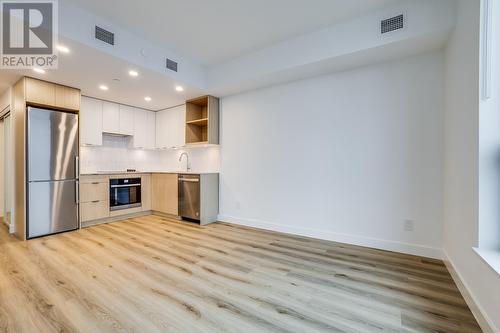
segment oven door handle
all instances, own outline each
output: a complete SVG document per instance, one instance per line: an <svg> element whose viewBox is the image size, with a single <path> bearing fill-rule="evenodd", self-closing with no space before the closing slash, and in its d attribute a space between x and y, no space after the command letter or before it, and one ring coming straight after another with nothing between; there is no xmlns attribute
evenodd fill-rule
<svg viewBox="0 0 500 333"><path fill-rule="evenodd" d="M110 185L111 188L118 188L133 187L139 187L142 185L140 184L130 184L126 185Z"/></svg>

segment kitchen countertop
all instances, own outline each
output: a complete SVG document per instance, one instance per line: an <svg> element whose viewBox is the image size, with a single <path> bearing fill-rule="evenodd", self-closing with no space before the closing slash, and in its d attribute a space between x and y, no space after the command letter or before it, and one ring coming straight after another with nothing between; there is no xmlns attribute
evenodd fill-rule
<svg viewBox="0 0 500 333"><path fill-rule="evenodd" d="M121 171L94 171L96 172L80 173L80 176L86 176L107 175L117 175L128 174L132 175L137 174L154 174L152 173L161 174L191 174L195 175L210 174L217 174L220 172L197 172L175 171L137 171L133 172Z"/></svg>

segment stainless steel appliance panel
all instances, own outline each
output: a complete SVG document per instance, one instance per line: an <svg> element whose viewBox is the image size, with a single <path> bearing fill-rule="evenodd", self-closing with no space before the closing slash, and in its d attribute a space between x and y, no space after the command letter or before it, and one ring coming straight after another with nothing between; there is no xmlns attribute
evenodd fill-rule
<svg viewBox="0 0 500 333"><path fill-rule="evenodd" d="M74 180L66 180L64 181L38 182L29 182L29 189L28 208L29 220L27 234L28 238L77 229L79 225L78 220L78 181Z"/></svg>
<svg viewBox="0 0 500 333"><path fill-rule="evenodd" d="M179 216L196 220L200 220L200 175L180 174L178 178L178 210Z"/></svg>
<svg viewBox="0 0 500 333"><path fill-rule="evenodd" d="M121 179L110 179L110 211L140 207L142 206L141 195L142 197L141 182L141 178L125 178Z"/></svg>
<svg viewBox="0 0 500 333"><path fill-rule="evenodd" d="M47 110L29 107L28 112L28 181L68 180L68 179L78 179L78 115L70 113Z"/></svg>

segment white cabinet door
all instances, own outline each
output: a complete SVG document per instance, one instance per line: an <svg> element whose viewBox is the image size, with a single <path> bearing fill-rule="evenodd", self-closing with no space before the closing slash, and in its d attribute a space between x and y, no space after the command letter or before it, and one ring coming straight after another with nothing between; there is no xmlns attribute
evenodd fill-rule
<svg viewBox="0 0 500 333"><path fill-rule="evenodd" d="M102 107L102 101L82 96L81 98L80 117L80 144L88 146L98 146L102 145L103 118Z"/></svg>
<svg viewBox="0 0 500 333"><path fill-rule="evenodd" d="M185 146L185 105L162 111L156 113L156 147L159 149L164 149Z"/></svg>
<svg viewBox="0 0 500 333"><path fill-rule="evenodd" d="M186 119L185 121L186 113L186 108L185 104L175 108L175 110L174 123L172 127L175 129L175 134L173 142L173 146L176 147L181 147L185 146L185 139Z"/></svg>
<svg viewBox="0 0 500 333"><path fill-rule="evenodd" d="M176 136L176 129L173 125L175 122L175 116L176 114L174 109L168 109L166 112L165 116L166 118L165 122L166 130L166 144L167 148L171 148L174 147L174 144Z"/></svg>
<svg viewBox="0 0 500 333"><path fill-rule="evenodd" d="M151 111L146 111L146 134L145 143L146 149L155 149L156 147L156 134L155 136L156 130L156 113Z"/></svg>
<svg viewBox="0 0 500 333"><path fill-rule="evenodd" d="M168 110L164 111L160 111L156 113L156 148L160 149L164 149L168 148L168 117L167 119L168 114Z"/></svg>
<svg viewBox="0 0 500 333"><path fill-rule="evenodd" d="M119 105L119 133L125 135L134 135L134 113L135 109L132 107L127 106L123 105Z"/></svg>
<svg viewBox="0 0 500 333"><path fill-rule="evenodd" d="M147 148L147 111L139 109L134 109L133 127L134 125L133 144L134 148L143 149Z"/></svg>
<svg viewBox="0 0 500 333"><path fill-rule="evenodd" d="M102 131L107 133L111 133L120 134L120 118L119 105L115 103L103 101L102 104Z"/></svg>

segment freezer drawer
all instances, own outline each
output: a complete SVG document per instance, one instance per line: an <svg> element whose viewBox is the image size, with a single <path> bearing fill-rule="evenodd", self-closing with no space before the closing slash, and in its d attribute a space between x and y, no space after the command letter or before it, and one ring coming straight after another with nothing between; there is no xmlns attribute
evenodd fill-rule
<svg viewBox="0 0 500 333"><path fill-rule="evenodd" d="M55 233L77 229L79 228L78 215L78 182L74 180L66 181L36 182L30 182L28 186L28 200L27 237L32 238Z"/></svg>

